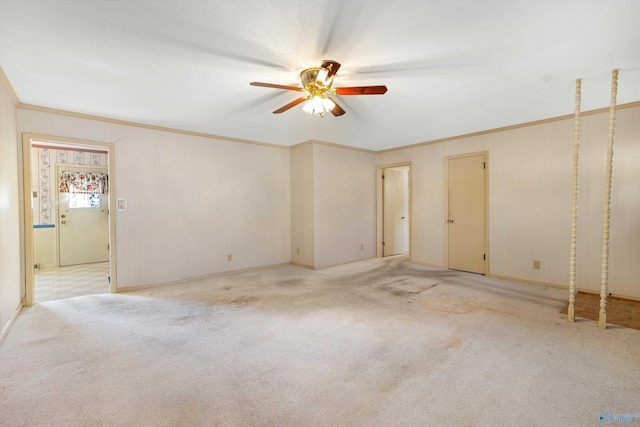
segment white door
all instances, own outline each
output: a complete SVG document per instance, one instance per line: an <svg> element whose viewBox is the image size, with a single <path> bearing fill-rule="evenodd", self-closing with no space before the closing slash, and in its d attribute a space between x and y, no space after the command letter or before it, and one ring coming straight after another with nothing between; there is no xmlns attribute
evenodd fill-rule
<svg viewBox="0 0 640 427"><path fill-rule="evenodd" d="M448 159L448 268L452 269L484 274L485 270L485 155L478 155L469 157Z"/></svg>
<svg viewBox="0 0 640 427"><path fill-rule="evenodd" d="M383 256L389 256L403 253L404 249L404 235L405 209L404 192L405 175L403 171L388 169L383 170Z"/></svg>
<svg viewBox="0 0 640 427"><path fill-rule="evenodd" d="M102 262L109 261L108 202L108 194L101 195L58 193L59 260L60 266ZM73 171L82 172L88 172L85 170L79 170L75 166Z"/></svg>

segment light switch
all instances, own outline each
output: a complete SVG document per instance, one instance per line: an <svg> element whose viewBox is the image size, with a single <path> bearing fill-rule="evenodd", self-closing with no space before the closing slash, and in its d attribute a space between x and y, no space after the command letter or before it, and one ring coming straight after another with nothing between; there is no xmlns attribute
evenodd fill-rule
<svg viewBox="0 0 640 427"><path fill-rule="evenodd" d="M127 209L127 199L125 198L118 198L117 201L116 205L117 211L126 211Z"/></svg>

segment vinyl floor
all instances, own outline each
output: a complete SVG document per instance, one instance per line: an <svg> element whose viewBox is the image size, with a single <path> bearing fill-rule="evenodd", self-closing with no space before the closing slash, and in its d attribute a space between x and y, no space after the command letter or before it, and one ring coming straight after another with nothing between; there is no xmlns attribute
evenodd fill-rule
<svg viewBox="0 0 640 427"><path fill-rule="evenodd" d="M85 264L45 269L36 272L35 279L35 299L36 303L55 300L110 292L109 274L109 262Z"/></svg>

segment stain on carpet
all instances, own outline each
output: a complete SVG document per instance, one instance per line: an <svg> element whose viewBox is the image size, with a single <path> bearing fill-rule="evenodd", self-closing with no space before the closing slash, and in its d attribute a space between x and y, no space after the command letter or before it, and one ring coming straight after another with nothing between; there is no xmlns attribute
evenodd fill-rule
<svg viewBox="0 0 640 427"><path fill-rule="evenodd" d="M297 279L289 279L287 280L282 280L275 283L279 286L290 288L289 287L299 286L305 283L301 280Z"/></svg>
<svg viewBox="0 0 640 427"><path fill-rule="evenodd" d="M241 305L245 305L253 303L259 300L259 298L255 297L242 296L229 301L233 304Z"/></svg>

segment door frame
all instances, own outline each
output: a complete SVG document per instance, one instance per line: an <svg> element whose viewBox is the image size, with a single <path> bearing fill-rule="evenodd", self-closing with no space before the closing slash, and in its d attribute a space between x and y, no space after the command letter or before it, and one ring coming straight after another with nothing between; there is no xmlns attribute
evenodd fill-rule
<svg viewBox="0 0 640 427"><path fill-rule="evenodd" d="M109 192L108 196L109 204L109 231L110 293L117 292L116 230L115 211L116 202L115 151L115 143L101 142L31 133L22 133L23 180L23 207L25 278L25 306L33 306L35 299L35 286L34 259L32 203L31 158L31 149L32 141L47 142L66 146L71 148L76 147L80 148L95 147L107 151L108 155Z"/></svg>
<svg viewBox="0 0 640 427"><path fill-rule="evenodd" d="M443 224L444 230L444 267L449 270L449 259L448 255L449 243L449 237L447 221L449 217L448 197L449 191L449 160L483 155L486 163L484 181L484 214L485 218L484 231L484 251L485 255L484 266L484 275L489 275L490 271L489 264L490 259L489 246L489 170L490 166L489 157L489 151L474 152L447 156L444 157L444 169L445 173L444 182L444 220Z"/></svg>
<svg viewBox="0 0 640 427"><path fill-rule="evenodd" d="M74 166L84 170L93 172L106 173L109 175L108 166L78 165L77 164L55 163L56 172L56 176L59 180L61 169L72 169ZM58 207L55 221L56 225L56 265L60 268L60 218L59 205L60 193L59 190L56 194L56 202ZM108 210L108 217L110 217L111 211L109 203ZM59 182L55 183L59 186ZM108 191L111 191L110 187Z"/></svg>
<svg viewBox="0 0 640 427"><path fill-rule="evenodd" d="M383 240L383 184L382 180L383 170L389 168L408 166L409 167L408 192L409 237L409 262L412 262L413 248L413 240L412 223L413 219L412 200L412 161L408 161L404 162L401 162L389 164L377 165L376 172L376 198L377 202L376 229L376 258L383 258L382 238Z"/></svg>

